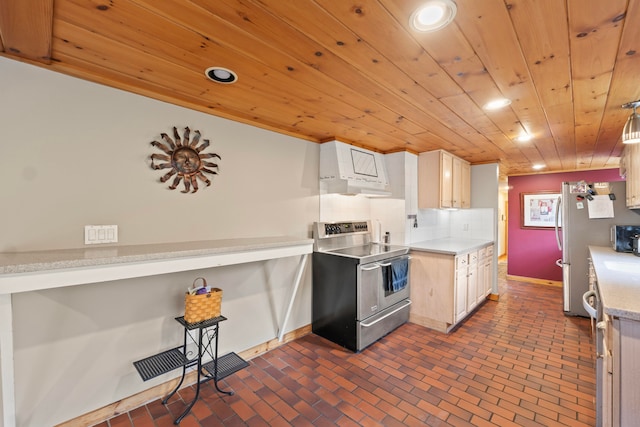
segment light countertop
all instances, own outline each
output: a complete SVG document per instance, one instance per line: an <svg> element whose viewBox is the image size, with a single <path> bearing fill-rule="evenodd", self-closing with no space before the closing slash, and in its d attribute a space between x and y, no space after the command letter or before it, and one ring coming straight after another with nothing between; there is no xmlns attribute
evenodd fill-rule
<svg viewBox="0 0 640 427"><path fill-rule="evenodd" d="M595 271L601 298L604 308L604 312L612 316L640 321L640 258L630 253L619 253L608 247L590 246L589 250Z"/></svg>
<svg viewBox="0 0 640 427"><path fill-rule="evenodd" d="M441 239L429 240L410 244L410 250L422 251L446 254L456 255L477 250L495 243L490 240L474 239L444 238L446 239Z"/></svg>
<svg viewBox="0 0 640 427"><path fill-rule="evenodd" d="M8 253L0 253L0 274L23 273L70 268L87 267L114 264L141 262L231 253L269 249L289 246L306 245L312 244L314 240L287 236L229 239L172 243L122 246L96 247L74 249Z"/></svg>

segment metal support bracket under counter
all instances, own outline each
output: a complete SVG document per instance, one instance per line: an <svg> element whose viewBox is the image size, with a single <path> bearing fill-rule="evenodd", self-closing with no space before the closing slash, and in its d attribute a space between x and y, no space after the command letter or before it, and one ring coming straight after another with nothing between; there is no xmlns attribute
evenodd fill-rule
<svg viewBox="0 0 640 427"><path fill-rule="evenodd" d="M232 265L289 257L301 257L285 315L278 329L278 339L282 340L309 255L313 250L313 239L285 236L235 239L96 248L13 253L0 253L0 425L7 427L16 427L16 415L12 294L47 289L90 284Z"/></svg>

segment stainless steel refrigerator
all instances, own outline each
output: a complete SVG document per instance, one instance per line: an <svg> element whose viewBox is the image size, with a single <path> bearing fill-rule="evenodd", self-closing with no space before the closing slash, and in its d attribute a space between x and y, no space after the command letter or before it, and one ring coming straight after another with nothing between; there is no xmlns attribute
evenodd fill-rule
<svg viewBox="0 0 640 427"><path fill-rule="evenodd" d="M621 181L599 184L580 182L563 182L562 187L562 193L556 207L556 219L561 223L556 225L556 235L558 246L562 253L562 258L556 262L563 270L563 304L565 314L569 315L589 317L582 304L582 295L588 291L588 245L611 246L611 225L640 225L640 210L631 210L626 207L626 182ZM615 199L609 205L609 194L613 194ZM613 209L613 217L608 217L610 213L611 204Z"/></svg>

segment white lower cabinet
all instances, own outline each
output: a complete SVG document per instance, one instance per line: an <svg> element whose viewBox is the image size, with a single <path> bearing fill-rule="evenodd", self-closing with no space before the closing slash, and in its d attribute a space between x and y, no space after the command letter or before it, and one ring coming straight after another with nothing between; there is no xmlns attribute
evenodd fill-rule
<svg viewBox="0 0 640 427"><path fill-rule="evenodd" d="M494 247L495 246L492 245L485 247L482 256L479 256L479 264L482 264L483 274L481 280L483 284L478 286L479 300L488 297L492 293L494 278Z"/></svg>
<svg viewBox="0 0 640 427"><path fill-rule="evenodd" d="M454 323L457 323L465 317L467 313L467 303L468 293L467 291L468 285L467 268L456 270L455 277L455 281L453 286L455 297L455 310Z"/></svg>
<svg viewBox="0 0 640 427"><path fill-rule="evenodd" d="M410 269L411 301L410 321L442 332L448 332L457 324L468 316L486 297L487 282L492 283L493 267L488 269L491 275L487 276L487 263L479 258L481 253L487 252L475 251L454 255L423 251L411 251L412 260Z"/></svg>
<svg viewBox="0 0 640 427"><path fill-rule="evenodd" d="M468 265L466 273L467 274L466 283L467 292L466 313L469 313L475 309L479 302L478 295L479 276L478 275L478 252L475 251L468 254Z"/></svg>
<svg viewBox="0 0 640 427"><path fill-rule="evenodd" d="M640 259L630 254L617 253L609 247L589 246L590 257L588 274L589 292L595 291L597 297L591 299L595 312L595 323L596 381L596 427L623 427L640 425L640 300L637 286L640 282ZM583 300L591 297L585 293Z"/></svg>
<svg viewBox="0 0 640 427"><path fill-rule="evenodd" d="M598 379L602 389L602 414L598 424L604 426L628 426L637 425L640 418L640 357L640 321L616 318L606 316L603 337L604 342L603 353L598 356L603 358L602 378Z"/></svg>
<svg viewBox="0 0 640 427"><path fill-rule="evenodd" d="M478 251L477 277L476 296L477 303L481 303L483 301L491 294L493 286L493 250L494 246L490 245Z"/></svg>

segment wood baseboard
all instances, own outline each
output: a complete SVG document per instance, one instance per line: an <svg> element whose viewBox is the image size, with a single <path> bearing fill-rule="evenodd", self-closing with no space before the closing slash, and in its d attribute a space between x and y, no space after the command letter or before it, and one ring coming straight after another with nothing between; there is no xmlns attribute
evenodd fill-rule
<svg viewBox="0 0 640 427"><path fill-rule="evenodd" d="M520 276L506 275L507 280L512 280L522 282L558 287L562 287L562 281L555 281L535 278L525 277Z"/></svg>
<svg viewBox="0 0 640 427"><path fill-rule="evenodd" d="M157 399L163 398L175 388L180 378L176 378L111 404L57 425L56 427L83 427L89 425L94 425L141 406ZM249 360L276 348L284 344L297 339L312 332L312 326L309 324L288 333L284 335L282 343L276 338L244 351L237 353L242 359ZM195 383L197 377L195 370L186 374L182 388Z"/></svg>

